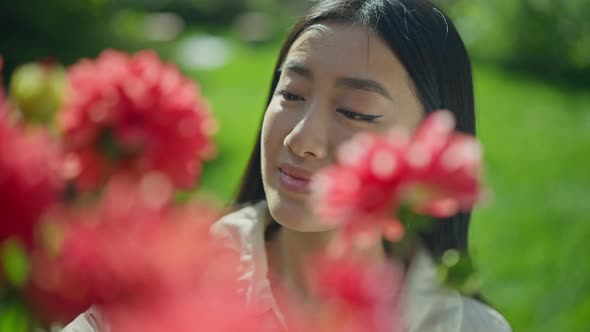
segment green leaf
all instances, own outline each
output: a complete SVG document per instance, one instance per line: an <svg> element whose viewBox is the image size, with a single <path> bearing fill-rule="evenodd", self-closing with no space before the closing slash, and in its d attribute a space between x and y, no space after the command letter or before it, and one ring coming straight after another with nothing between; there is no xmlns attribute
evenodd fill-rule
<svg viewBox="0 0 590 332"><path fill-rule="evenodd" d="M480 289L481 283L480 277L473 265L472 261L469 257L462 255L457 250L451 249L445 252L441 258L441 261L437 270L437 274L440 281L447 286L457 290L463 294L470 295L477 293Z"/></svg>
<svg viewBox="0 0 590 332"><path fill-rule="evenodd" d="M28 256L20 241L14 239L10 239L1 244L1 256L2 266L6 278L8 282L15 286L20 287L26 283L29 271L29 261Z"/></svg>
<svg viewBox="0 0 590 332"><path fill-rule="evenodd" d="M27 332L29 329L29 323L30 319L28 312L24 306L16 303L11 303L6 306L0 307L0 332Z"/></svg>
<svg viewBox="0 0 590 332"><path fill-rule="evenodd" d="M97 149L102 155L106 157L111 161L116 162L123 158L124 154L125 154L123 150L119 145L114 135L114 130L111 128L105 128L100 134L97 141Z"/></svg>

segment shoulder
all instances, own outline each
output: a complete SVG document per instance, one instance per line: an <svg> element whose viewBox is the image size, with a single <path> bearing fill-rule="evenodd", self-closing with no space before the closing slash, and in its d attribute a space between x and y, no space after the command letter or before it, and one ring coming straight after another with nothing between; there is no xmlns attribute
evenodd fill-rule
<svg viewBox="0 0 590 332"><path fill-rule="evenodd" d="M456 291L441 285L436 275L436 265L428 253L424 250L420 250L417 254L409 269L406 281L407 320L409 332L433 331L440 332L446 331L473 332L511 332L510 324L499 313L484 303L468 297L463 296Z"/></svg>
<svg viewBox="0 0 590 332"><path fill-rule="evenodd" d="M245 206L236 211L226 215L211 225L210 231L213 236L225 242L226 245L239 250L244 245L250 243L257 237L258 233L263 233L265 225L265 218L268 212L266 202L262 201L255 204Z"/></svg>
<svg viewBox="0 0 590 332"><path fill-rule="evenodd" d="M61 332L108 332L108 328L101 322L102 319L99 311L94 307L92 307L80 315L61 330Z"/></svg>
<svg viewBox="0 0 590 332"><path fill-rule="evenodd" d="M462 297L463 317L461 325L461 331L477 331L488 332L486 331L495 332L511 332L512 330L509 324L502 315L492 308L485 304L472 298Z"/></svg>
<svg viewBox="0 0 590 332"><path fill-rule="evenodd" d="M222 245L236 251L239 256L239 262L237 267L238 293L244 295L248 303L250 304L270 298L272 299L272 295L267 277L267 264L264 241L264 230L266 226L266 222L270 220L267 206L265 200L254 204L248 205L223 217L212 225L210 230L213 237L217 240L221 241Z"/></svg>

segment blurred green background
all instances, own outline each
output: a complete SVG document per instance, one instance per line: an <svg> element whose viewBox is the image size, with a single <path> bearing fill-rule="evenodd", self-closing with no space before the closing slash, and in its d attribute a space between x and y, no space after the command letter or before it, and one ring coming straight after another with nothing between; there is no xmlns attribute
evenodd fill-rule
<svg viewBox="0 0 590 332"><path fill-rule="evenodd" d="M590 19L590 2L585 0L440 0L439 4L446 9L460 30L473 58L479 136L485 147L487 181L494 193L493 199L476 210L471 231L470 245L484 279L484 295L511 323L515 331L585 331L590 315L590 267L588 256L588 242L590 238ZM176 63L199 83L221 125L217 138L219 157L205 167L200 189L229 202L235 191L255 138L262 115L278 48L289 27L309 3L298 0L24 0L0 2L0 50L5 62L4 81L18 64L50 57L69 65L81 57L94 57L103 49L109 47L132 51L152 47L165 58Z"/></svg>

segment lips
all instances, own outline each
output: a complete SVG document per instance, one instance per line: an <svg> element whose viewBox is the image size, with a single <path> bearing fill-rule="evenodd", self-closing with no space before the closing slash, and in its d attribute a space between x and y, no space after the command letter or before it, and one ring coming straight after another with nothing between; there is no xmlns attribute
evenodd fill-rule
<svg viewBox="0 0 590 332"><path fill-rule="evenodd" d="M288 191L298 193L310 193L310 180L312 176L312 173L308 171L290 164L281 164L279 168L279 181L281 186Z"/></svg>

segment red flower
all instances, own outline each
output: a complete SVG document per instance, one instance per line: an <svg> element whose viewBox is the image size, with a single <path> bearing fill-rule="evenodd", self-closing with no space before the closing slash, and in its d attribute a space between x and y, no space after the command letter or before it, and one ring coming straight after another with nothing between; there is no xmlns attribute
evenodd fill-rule
<svg viewBox="0 0 590 332"><path fill-rule="evenodd" d="M185 289L183 293L176 294L169 296L157 296L139 301L117 305L113 305L103 308L104 320L108 323L109 331L116 332L131 332L135 331L148 332L165 332L169 331L182 332L208 331L215 332L232 332L236 331L253 332L261 332L280 331L280 329L264 329L264 321L258 316L254 315L247 309L243 300L236 296L235 292L229 288L222 288L226 286L220 282L215 287L207 290L209 292L191 292Z"/></svg>
<svg viewBox="0 0 590 332"><path fill-rule="evenodd" d="M415 212L438 217L448 217L460 211L470 209L479 199L480 187L481 147L474 137L454 132L454 119L449 111L437 111L429 115L411 138L399 129L394 129L385 136L363 133L355 137L340 148L338 156L338 164L322 171L314 180L314 191L318 200L317 211L329 222L342 223L346 234L370 233L381 230L388 239L397 240L403 235L403 228L397 219L397 212L400 206L408 204Z"/></svg>
<svg viewBox="0 0 590 332"><path fill-rule="evenodd" d="M482 153L480 145L474 137L468 135L453 132L455 123L451 113L447 111L438 111L429 116L416 132L408 148L406 159L412 170L410 176L401 189L404 201L412 207L414 211L436 217L448 217L462 210L468 210L480 199L480 178Z"/></svg>
<svg viewBox="0 0 590 332"><path fill-rule="evenodd" d="M315 292L320 302L320 310L315 311L306 317L307 326L306 331L315 331L380 332L401 331L401 314L399 310L402 281L402 269L397 267L390 263L384 264L359 259L359 257L343 256L336 258L321 258L315 261L309 272Z"/></svg>
<svg viewBox="0 0 590 332"><path fill-rule="evenodd" d="M388 236L393 240L400 238L403 233L401 225L391 212L399 206L399 198L396 191L402 180L406 178L408 172L404 157L407 141L403 135L398 132L394 131L387 138L374 134L362 133L343 145L339 150L338 157L339 164L323 170L314 180L313 184L315 194L319 203L316 208L326 221L343 224L346 235L365 233L383 229Z"/></svg>
<svg viewBox="0 0 590 332"><path fill-rule="evenodd" d="M64 142L71 159L79 163L79 173L76 178L78 185L83 189L91 189L101 183L110 175L123 170L143 174L156 169L169 177L174 185L180 187L190 187L195 181L200 169L200 159L210 158L214 151L211 136L215 129L215 122L210 115L204 100L200 95L196 84L182 76L178 69L172 64L163 63L153 51L143 51L131 56L117 51L109 50L104 52L95 60L82 60L69 69L69 96L59 115L59 122L65 136Z"/></svg>
<svg viewBox="0 0 590 332"><path fill-rule="evenodd" d="M180 292L202 291L213 279L222 282L234 279L234 256L221 248L209 238L209 224L217 217L211 210L193 205L174 207L169 205L167 195L160 192L167 191L165 183L148 174L138 184L125 180L118 179L108 186L102 202L98 207L55 212L44 225L48 235L49 247L34 254L33 259L33 287L36 298L44 307L53 310L45 316L68 318L93 304L105 307L127 303Z"/></svg>
<svg viewBox="0 0 590 332"><path fill-rule="evenodd" d="M41 130L33 129L26 131L9 123L8 112L0 110L0 243L10 237L14 237L21 240L25 247L31 248L33 240L35 227L41 214L52 204L58 200L61 189L61 184L59 170L59 160L56 146L52 144L51 139L47 133Z"/></svg>

